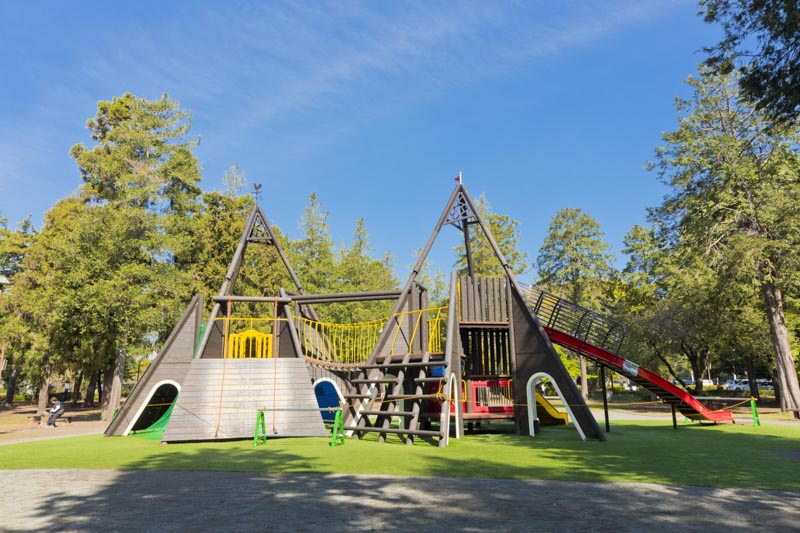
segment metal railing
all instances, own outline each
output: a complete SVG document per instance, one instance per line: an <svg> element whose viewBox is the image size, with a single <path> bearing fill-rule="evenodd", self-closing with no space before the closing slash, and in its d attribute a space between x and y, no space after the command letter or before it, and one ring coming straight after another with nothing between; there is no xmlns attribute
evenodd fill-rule
<svg viewBox="0 0 800 533"><path fill-rule="evenodd" d="M624 325L596 312L583 307L533 286L521 286L524 295L543 326L563 332L590 344L613 353L618 352L626 334L626 329Z"/></svg>

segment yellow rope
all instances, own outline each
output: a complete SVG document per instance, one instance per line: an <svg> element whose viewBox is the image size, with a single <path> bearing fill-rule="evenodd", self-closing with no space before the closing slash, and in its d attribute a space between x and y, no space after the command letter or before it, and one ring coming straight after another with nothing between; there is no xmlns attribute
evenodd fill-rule
<svg viewBox="0 0 800 533"><path fill-rule="evenodd" d="M413 395L404 397L405 400L425 399L430 399L434 398L439 401L447 401L456 402L456 398L452 396L444 394L442 385L444 381L440 381L436 392L431 394ZM626 407L641 405L666 405L666 402L654 401L652 402L635 402L619 404L615 404L610 409L615 410L619 410ZM328 407L327 410L354 408L358 407L360 403L352 403L342 402L339 407ZM224 406L220 405L220 409L229 411L234 410L251 411L253 407ZM208 402L204 403L181 403L181 407L199 407L216 404L213 402ZM523 403L512 403L499 406L490 406L493 407L527 407L531 404ZM169 403L149 403L144 405L144 407L161 407L173 405L174 401ZM732 409L749 402L749 399L744 401L723 409L713 410L715 412ZM375 399L370 402L379 405L386 403L394 402L396 400L385 400ZM560 404L560 405L572 407L581 407L581 404ZM467 401L465 398L462 403L478 404L478 400ZM271 409L274 412L281 409ZM262 408L266 411L266 407Z"/></svg>

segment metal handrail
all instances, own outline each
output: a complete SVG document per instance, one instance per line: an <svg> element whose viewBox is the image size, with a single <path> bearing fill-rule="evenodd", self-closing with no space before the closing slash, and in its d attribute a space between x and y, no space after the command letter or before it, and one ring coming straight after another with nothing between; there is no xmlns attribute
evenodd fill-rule
<svg viewBox="0 0 800 533"><path fill-rule="evenodd" d="M613 353L618 352L626 334L626 329L624 325L608 317L542 290L534 286L522 286L526 298L542 324L546 327L564 332L593 345Z"/></svg>

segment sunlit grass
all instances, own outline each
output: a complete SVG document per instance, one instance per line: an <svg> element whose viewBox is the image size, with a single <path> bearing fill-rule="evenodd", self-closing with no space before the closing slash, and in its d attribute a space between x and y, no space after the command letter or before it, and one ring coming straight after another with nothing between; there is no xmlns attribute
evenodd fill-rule
<svg viewBox="0 0 800 533"><path fill-rule="evenodd" d="M800 426L773 424L759 427L727 424L714 426L682 425L676 430L663 422L625 422L614 423L607 442L581 441L572 427L548 427L534 438L517 436L509 433L484 433L451 440L448 448L440 448L432 442L419 441L413 446L407 446L394 437L386 444L348 439L344 445L332 449L324 438L273 439L254 449L251 441L162 445L156 441L123 437L88 436L6 445L0 448L3 469L53 468L243 471L261 473L303 472L475 477L620 482L643 482L723 487L800 490L799 462L790 456L800 454Z"/></svg>

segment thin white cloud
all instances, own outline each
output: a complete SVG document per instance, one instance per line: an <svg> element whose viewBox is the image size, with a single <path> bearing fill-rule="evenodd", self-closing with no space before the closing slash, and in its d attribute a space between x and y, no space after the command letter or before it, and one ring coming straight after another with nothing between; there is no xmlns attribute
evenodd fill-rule
<svg viewBox="0 0 800 533"><path fill-rule="evenodd" d="M252 61L243 72L237 73L239 100L250 104L238 107L243 111L230 117L243 136L252 131L285 130L286 123L312 121L319 127L321 120L339 121L344 113L343 126L329 129L343 133L361 123L408 106L513 69L524 68L530 61L547 59L576 47L589 45L596 40L653 16L674 3L625 1L605 3L564 3L561 11L544 2L516 5L484 2L447 4L403 4L389 13L376 9L373 3L316 4L313 8L294 4L255 9L243 15L227 13L218 17L231 38L227 45ZM359 112L351 114L354 100Z"/></svg>
<svg viewBox="0 0 800 533"><path fill-rule="evenodd" d="M85 132L77 134L97 101L128 91L151 98L167 92L187 106L201 109L202 134L214 140L213 153L233 154L243 141L257 137L276 157L300 158L334 138L348 135L383 118L430 104L457 90L556 58L674 9L692 9L691 1L647 0L485 2L366 2L341 0L328 2L286 2L218 4L208 9L190 5L181 16L147 24L98 27L90 39L51 45L69 50L73 60L62 65L31 63L27 77L44 80L32 105L23 112L3 115L9 130L20 134L0 136L0 179L17 181L37 166L31 160L64 154L72 143L89 140ZM59 131L43 131L46 123L55 124ZM75 176L74 167L64 167L69 176ZM223 167L237 159L218 162Z"/></svg>

